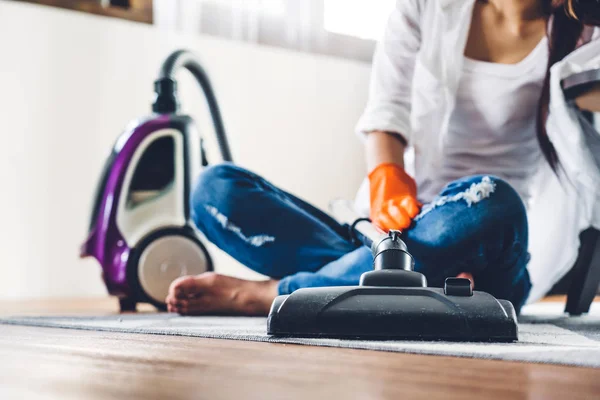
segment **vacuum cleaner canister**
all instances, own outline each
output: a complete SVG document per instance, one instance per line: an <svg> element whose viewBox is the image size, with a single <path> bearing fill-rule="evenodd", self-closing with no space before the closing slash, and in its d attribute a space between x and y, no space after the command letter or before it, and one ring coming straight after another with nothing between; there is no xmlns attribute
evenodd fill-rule
<svg viewBox="0 0 600 400"><path fill-rule="evenodd" d="M152 115L133 121L129 128L118 138L106 163L98 185L92 212L88 238L81 248L81 257L95 257L101 265L103 279L110 294L119 297L122 311L135 309L137 302L148 302L164 309L170 283L179 276L198 274L213 269L211 258L203 243L203 239L190 220L190 193L193 182L207 162L200 136L191 117L178 113L177 82L173 79L178 69L185 68L193 74L203 90L211 113L223 159L232 161L218 106L206 74L194 56L186 51L177 51L167 58L162 67L159 78L155 83L156 96Z"/></svg>

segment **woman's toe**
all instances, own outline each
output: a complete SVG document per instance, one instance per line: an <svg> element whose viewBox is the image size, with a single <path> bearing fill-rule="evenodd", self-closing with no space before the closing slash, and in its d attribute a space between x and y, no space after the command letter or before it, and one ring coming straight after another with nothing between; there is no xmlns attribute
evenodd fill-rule
<svg viewBox="0 0 600 400"><path fill-rule="evenodd" d="M176 299L187 298L191 296L195 296L198 291L198 286L196 283L196 277L190 276L185 276L178 278L171 283L169 290L169 296Z"/></svg>

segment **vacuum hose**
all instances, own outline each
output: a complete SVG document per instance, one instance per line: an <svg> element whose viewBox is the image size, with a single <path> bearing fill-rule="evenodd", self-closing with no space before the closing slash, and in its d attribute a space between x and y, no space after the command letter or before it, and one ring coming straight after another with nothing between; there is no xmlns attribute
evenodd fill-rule
<svg viewBox="0 0 600 400"><path fill-rule="evenodd" d="M371 223L368 218L359 218L359 217L354 210L352 205L348 200L342 199L337 199L329 202L329 210L335 219L342 224L352 227L351 234L355 236L358 241L362 242L365 246L370 247L379 243L383 238L387 236L384 232Z"/></svg>
<svg viewBox="0 0 600 400"><path fill-rule="evenodd" d="M232 157L223 122L218 104L208 76L206 72L195 55L187 50L178 50L170 55L164 62L159 73L159 78L154 82L156 96L152 108L155 113L166 114L176 113L179 108L179 103L177 97L177 83L175 79L176 73L182 68L187 69L194 77L203 91L208 105L220 150L224 161L232 161Z"/></svg>

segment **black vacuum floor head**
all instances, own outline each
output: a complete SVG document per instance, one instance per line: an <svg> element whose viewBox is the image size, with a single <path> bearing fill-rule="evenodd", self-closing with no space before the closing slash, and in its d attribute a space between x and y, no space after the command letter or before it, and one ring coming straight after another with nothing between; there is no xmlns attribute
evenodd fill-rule
<svg viewBox="0 0 600 400"><path fill-rule="evenodd" d="M277 336L351 338L388 340L394 339L425 340L474 341L508 342L517 340L517 326L515 309L509 301L499 300L484 292L473 291L449 293L443 289L423 287L391 287L360 286L356 287L335 287L299 289L291 294L277 297L272 306L268 319L268 333Z"/></svg>

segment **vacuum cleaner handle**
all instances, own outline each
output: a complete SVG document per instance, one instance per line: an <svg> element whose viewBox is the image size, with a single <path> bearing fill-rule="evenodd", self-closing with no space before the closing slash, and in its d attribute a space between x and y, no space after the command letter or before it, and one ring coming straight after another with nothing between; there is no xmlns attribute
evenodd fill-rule
<svg viewBox="0 0 600 400"><path fill-rule="evenodd" d="M179 107L179 103L177 97L177 83L174 77L178 71L183 68L187 69L194 77L203 91L213 121L213 125L223 160L226 161L232 161L232 157L219 106L208 75L202 66L198 58L192 52L185 50L178 50L171 54L164 62L159 73L159 77L155 82L155 87L156 97L153 106L153 111L161 114L177 113Z"/></svg>
<svg viewBox="0 0 600 400"><path fill-rule="evenodd" d="M368 218L362 218L357 215L349 201L342 199L333 200L329 205L330 211L337 220L341 223L350 226L352 235L366 246L371 248L373 254L374 262L373 266L375 270L398 270L413 271L414 261L412 257L409 253L406 244L400 239L401 231L390 230L387 234L371 223ZM422 279L417 276L417 285L421 285Z"/></svg>

